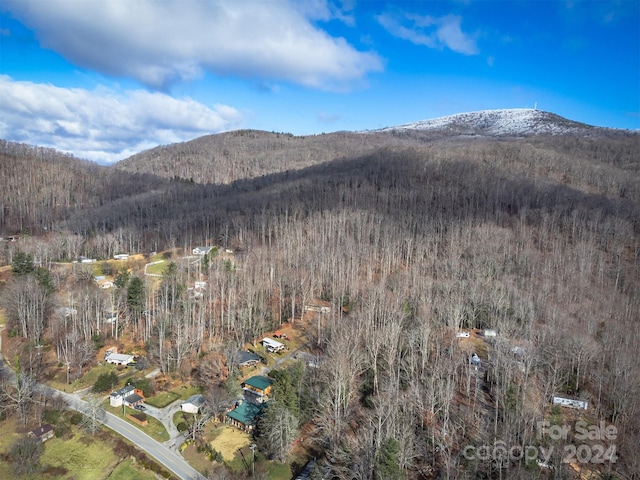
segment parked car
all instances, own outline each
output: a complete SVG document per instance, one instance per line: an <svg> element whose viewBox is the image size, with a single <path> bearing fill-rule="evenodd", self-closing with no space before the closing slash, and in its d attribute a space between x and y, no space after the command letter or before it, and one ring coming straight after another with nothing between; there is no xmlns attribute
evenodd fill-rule
<svg viewBox="0 0 640 480"><path fill-rule="evenodd" d="M134 409L141 411L145 411L146 409L146 407L144 405L140 404L134 406Z"/></svg>

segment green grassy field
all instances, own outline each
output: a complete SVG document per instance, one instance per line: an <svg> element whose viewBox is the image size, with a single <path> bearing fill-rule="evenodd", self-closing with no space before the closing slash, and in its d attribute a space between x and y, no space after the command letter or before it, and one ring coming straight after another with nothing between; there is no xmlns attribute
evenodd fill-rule
<svg viewBox="0 0 640 480"><path fill-rule="evenodd" d="M124 416L123 415L123 407L111 407L107 398L103 404L104 408L109 412L114 414L128 422L132 425L141 430L159 442L164 442L170 439L169 435L162 423L156 419L148 415L147 414L148 425L143 426ZM136 410L125 406L126 413L133 414L140 413Z"/></svg>
<svg viewBox="0 0 640 480"><path fill-rule="evenodd" d="M145 403L157 408L163 408L169 405L175 401L181 398L180 395L171 391L167 391L159 394L145 399Z"/></svg>
<svg viewBox="0 0 640 480"><path fill-rule="evenodd" d="M80 378L75 380L69 385L66 384L66 371L64 366L60 368L58 373L52 378L47 380L47 384L57 389L69 392L80 390L91 387L94 385L99 375L115 371L119 378L119 386L124 384L127 378L131 377L137 374L141 376L144 375L144 371L140 372L136 371L133 367L125 367L122 371L118 371L116 365L106 364L95 366L88 371Z"/></svg>
<svg viewBox="0 0 640 480"><path fill-rule="evenodd" d="M180 422L185 421L189 426L193 421L193 414L185 412L180 411L176 411L178 412L175 412L172 419L173 423L177 426Z"/></svg>
<svg viewBox="0 0 640 480"><path fill-rule="evenodd" d="M179 396L182 400L186 400L193 395L202 393L202 389L198 387L191 385L186 385L169 391Z"/></svg>
<svg viewBox="0 0 640 480"><path fill-rule="evenodd" d="M162 275L164 271L168 264L168 262L163 260L162 258L154 261L160 261L163 263L154 264L156 265L151 265L147 267L146 273L151 274Z"/></svg>
<svg viewBox="0 0 640 480"><path fill-rule="evenodd" d="M54 479L99 480L107 479L118 462L109 442L103 440L98 436L92 436L85 434L76 427L72 427L73 437L68 439L53 438L44 443L44 452L41 457L40 463L44 470L35 474L16 477L10 464L0 459L0 478L4 479L27 480ZM9 420L4 422L1 426L3 433L0 437L0 452L6 452L14 441L25 435L19 432L21 425L17 421Z"/></svg>
<svg viewBox="0 0 640 480"><path fill-rule="evenodd" d="M63 478L73 478L79 480L105 479L117 464L118 460L110 447L96 438L78 432L69 440L53 438L45 443L45 451L42 457L42 464L65 468L69 473Z"/></svg>
<svg viewBox="0 0 640 480"><path fill-rule="evenodd" d="M157 478L153 473L140 468L136 465L131 458L120 463L106 480L154 480Z"/></svg>
<svg viewBox="0 0 640 480"><path fill-rule="evenodd" d="M286 463L282 464L270 461L269 460L266 467L269 480L290 480L292 477L292 473L290 464Z"/></svg>

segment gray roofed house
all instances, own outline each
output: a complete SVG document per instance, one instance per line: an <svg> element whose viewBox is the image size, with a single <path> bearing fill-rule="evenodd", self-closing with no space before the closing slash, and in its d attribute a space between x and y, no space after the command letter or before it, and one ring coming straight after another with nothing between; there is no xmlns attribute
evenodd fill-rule
<svg viewBox="0 0 640 480"><path fill-rule="evenodd" d="M233 356L233 361L237 366L242 367L246 367L254 365L260 362L261 358L257 355L253 353L246 351L237 351Z"/></svg>
<svg viewBox="0 0 640 480"><path fill-rule="evenodd" d="M188 398L185 402L180 405L181 411L194 414L198 413L202 407L206 402L205 397L201 394L195 394Z"/></svg>
<svg viewBox="0 0 640 480"><path fill-rule="evenodd" d="M136 388L132 385L128 385L118 390L114 391L110 395L110 405L113 407L118 407L124 405L130 406L134 406L144 401L144 396L142 391Z"/></svg>

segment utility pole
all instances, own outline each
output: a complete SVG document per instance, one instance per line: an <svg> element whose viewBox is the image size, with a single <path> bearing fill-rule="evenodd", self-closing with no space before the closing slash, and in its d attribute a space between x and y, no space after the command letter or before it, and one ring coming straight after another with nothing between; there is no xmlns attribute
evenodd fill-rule
<svg viewBox="0 0 640 480"><path fill-rule="evenodd" d="M250 447L249 447L252 452L252 479L255 478L255 452L256 444L251 444Z"/></svg>

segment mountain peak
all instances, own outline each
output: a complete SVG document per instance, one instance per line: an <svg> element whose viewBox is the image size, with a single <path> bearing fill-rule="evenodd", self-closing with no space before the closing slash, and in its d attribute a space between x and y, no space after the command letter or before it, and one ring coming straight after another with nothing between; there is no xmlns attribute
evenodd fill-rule
<svg viewBox="0 0 640 480"><path fill-rule="evenodd" d="M556 135L570 133L584 133L588 130L595 128L588 125L570 120L549 112L528 108L510 109L487 110L457 114L390 127L383 128L377 131L391 131L410 130L433 131L461 135L514 136L539 135Z"/></svg>

